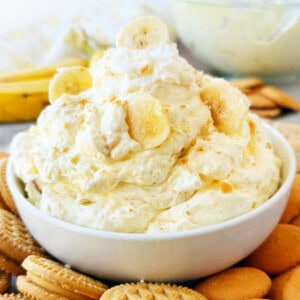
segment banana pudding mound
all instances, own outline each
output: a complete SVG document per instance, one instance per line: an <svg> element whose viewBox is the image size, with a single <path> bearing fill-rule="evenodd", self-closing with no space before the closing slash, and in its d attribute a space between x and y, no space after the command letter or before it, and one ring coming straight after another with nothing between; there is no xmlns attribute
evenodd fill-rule
<svg viewBox="0 0 300 300"><path fill-rule="evenodd" d="M16 175L24 182L28 200L45 213L65 221L91 228L107 231L130 233L159 233L189 230L223 222L248 212L265 202L275 193L279 185L281 162L275 155L270 141L258 117L249 112L249 101L247 97L225 80L209 76L193 68L186 60L179 56L176 45L169 41L167 26L152 16L137 19L123 28L117 37L116 48L108 49L101 58L88 69L83 67L61 68L51 83L49 93L51 104L40 115L35 126L15 136L11 148L11 158Z"/></svg>

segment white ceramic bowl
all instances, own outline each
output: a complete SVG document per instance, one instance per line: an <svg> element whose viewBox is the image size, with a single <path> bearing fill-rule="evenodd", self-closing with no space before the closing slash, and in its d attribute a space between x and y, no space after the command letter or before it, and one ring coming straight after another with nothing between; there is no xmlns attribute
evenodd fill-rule
<svg viewBox="0 0 300 300"><path fill-rule="evenodd" d="M174 24L181 40L201 63L224 75L235 76L247 76L258 75L269 81L295 80L300 74L300 52L298 48L300 40L300 6L298 0L272 1L234 0L169 0L175 20Z"/></svg>
<svg viewBox="0 0 300 300"><path fill-rule="evenodd" d="M75 225L62 221L45 214L25 199L22 184L15 175L10 161L7 173L8 184L20 214L24 222L33 236L48 252L61 261L81 271L103 279L122 281L142 280L179 282L198 278L215 273L232 265L245 257L261 244L274 228L280 217L285 207L293 180L296 168L295 158L292 150L288 143L277 131L266 125L267 130L270 136L277 155L283 160L282 177L282 183L276 194L266 202L254 210L243 215L223 223L203 228L177 233L155 234L135 234L104 232Z"/></svg>

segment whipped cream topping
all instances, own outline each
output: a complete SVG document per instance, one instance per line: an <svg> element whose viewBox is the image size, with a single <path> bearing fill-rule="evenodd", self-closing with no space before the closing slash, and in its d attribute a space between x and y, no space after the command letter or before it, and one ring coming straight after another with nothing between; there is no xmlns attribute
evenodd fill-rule
<svg viewBox="0 0 300 300"><path fill-rule="evenodd" d="M197 71L180 56L175 44L164 43L153 49L129 49L125 47L112 48L106 51L103 57L89 69L93 78L93 87L77 95L63 95L41 113L36 125L16 136L11 146L11 157L16 174L24 183L30 201L44 212L65 221L100 230L129 233L174 232L202 227L222 222L248 212L266 201L277 189L280 179L280 160L274 155L271 143L258 118L249 113L249 102L247 97L223 79L214 78ZM159 113L166 117L167 123L160 124L160 119L154 119L150 126L167 126L164 136L151 148L154 136L147 147L132 133L136 130L144 138L144 130L135 127L136 113L145 113L143 109L137 110L136 105L144 100L151 101L160 107ZM146 111L148 123L152 115Z"/></svg>

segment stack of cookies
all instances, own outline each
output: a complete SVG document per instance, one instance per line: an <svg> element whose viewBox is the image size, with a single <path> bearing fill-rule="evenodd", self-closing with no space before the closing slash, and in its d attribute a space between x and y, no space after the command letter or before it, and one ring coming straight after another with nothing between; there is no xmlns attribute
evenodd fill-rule
<svg viewBox="0 0 300 300"><path fill-rule="evenodd" d="M0 299L7 299L66 300L70 299L87 300L91 299L112 300L132 299L151 300L169 299L200 300L256 300L260 299L281 300L300 300L300 170L299 165L289 200L280 222L265 242L250 255L240 263L228 269L208 277L200 279L195 283L189 283L185 286L161 283L136 283L112 284L106 285L100 281L75 271L61 264L54 259L46 256L43 249L35 242L18 216L14 202L7 186L5 173L8 155L0 152ZM285 135L295 149L296 155L299 155L300 149L297 143L300 139L300 125L278 123L272 124ZM9 293L12 275L16 276L16 287L19 293Z"/></svg>
<svg viewBox="0 0 300 300"><path fill-rule="evenodd" d="M300 102L296 99L276 87L269 85L265 85L263 80L259 78L254 77L248 78L239 79L231 81L232 84L240 89L243 93L247 95L251 103L250 108L251 111L264 118L274 118L280 116L284 110L295 111L300 111Z"/></svg>
<svg viewBox="0 0 300 300"><path fill-rule="evenodd" d="M20 276L17 277L17 287L19 291L30 299L76 299L80 300L91 299L99 299L107 288L107 286L99 281L74 271L50 259L34 255L30 255L23 261L22 265L26 271L26 275Z"/></svg>

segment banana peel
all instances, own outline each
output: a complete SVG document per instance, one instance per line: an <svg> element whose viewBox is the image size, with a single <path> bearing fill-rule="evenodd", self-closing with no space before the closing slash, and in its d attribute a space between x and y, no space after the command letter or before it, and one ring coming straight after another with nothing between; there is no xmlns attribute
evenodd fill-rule
<svg viewBox="0 0 300 300"><path fill-rule="evenodd" d="M57 72L57 69L61 67L78 66L87 66L89 62L85 59L76 58L72 58L63 61L57 64L46 66L33 68L14 72L0 74L0 122L6 122L29 121L35 120L39 115L40 113L49 103L48 91L50 82L53 77Z"/></svg>

